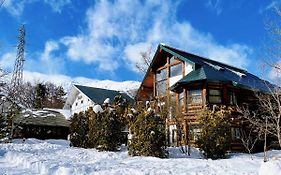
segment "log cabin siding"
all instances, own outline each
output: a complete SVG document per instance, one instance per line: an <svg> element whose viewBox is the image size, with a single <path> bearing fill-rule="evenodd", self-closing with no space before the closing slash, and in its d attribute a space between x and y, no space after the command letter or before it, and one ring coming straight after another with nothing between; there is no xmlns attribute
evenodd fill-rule
<svg viewBox="0 0 281 175"><path fill-rule="evenodd" d="M176 106L176 116L167 118L168 136L170 140L175 140L169 136L176 135L174 132L177 128L176 124L178 123L184 128L185 132L189 134L188 130L190 129L189 124L195 128L199 128L197 120L197 116L200 111L206 107L211 107L214 105L222 105L234 107L243 103L255 104L256 100L254 92L255 90L265 92L267 92L269 83L265 86L265 81L252 74L251 74L244 70L228 65L192 54L172 47L160 44L158 47L151 64L143 80L136 97L136 100L154 100L156 105L163 105L163 100L168 104L172 94L171 91L175 92ZM157 86L157 73L164 68L167 71L165 83L166 87L164 95L159 96ZM182 78L174 84L170 81L171 75L171 66L182 63ZM200 104L195 104L189 103L189 99L194 89L200 89L202 100ZM218 89L220 92L220 100L217 96L217 100L210 101L210 90L214 89L213 95L218 95ZM237 127L241 125L234 115L233 118L233 127ZM233 143L233 150L241 147L241 143L238 143L236 139ZM184 104L179 106L181 98ZM146 91L144 87L149 87ZM179 63L175 61L177 59Z"/></svg>

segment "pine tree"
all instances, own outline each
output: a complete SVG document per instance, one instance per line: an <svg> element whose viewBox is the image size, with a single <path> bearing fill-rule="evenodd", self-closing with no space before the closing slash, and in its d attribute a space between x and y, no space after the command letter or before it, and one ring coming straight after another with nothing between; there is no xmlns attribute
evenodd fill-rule
<svg viewBox="0 0 281 175"><path fill-rule="evenodd" d="M167 157L167 152L165 149L165 132L164 121L161 116L156 114L153 110L149 110L151 111L143 111L140 113L134 113L138 115L134 117L134 114L130 114L131 121L130 122L130 128L133 135L132 139L129 145L129 155L134 156L153 156L163 158Z"/></svg>
<svg viewBox="0 0 281 175"><path fill-rule="evenodd" d="M42 109L43 108L46 101L47 94L47 90L45 85L41 83L40 83L36 85L35 90L35 98L34 107L38 109Z"/></svg>
<svg viewBox="0 0 281 175"><path fill-rule="evenodd" d="M200 149L201 150L202 150L205 157L213 159L224 158L226 152L229 148L231 139L231 126L230 119L231 109L226 109L225 107L221 107L218 111L211 111L210 109L206 109L199 115L198 120L201 127L201 133L196 143Z"/></svg>

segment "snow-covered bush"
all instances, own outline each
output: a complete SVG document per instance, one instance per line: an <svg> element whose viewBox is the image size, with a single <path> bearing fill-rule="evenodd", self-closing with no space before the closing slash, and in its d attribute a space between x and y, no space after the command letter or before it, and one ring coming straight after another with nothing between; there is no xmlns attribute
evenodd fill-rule
<svg viewBox="0 0 281 175"><path fill-rule="evenodd" d="M124 116L126 112L127 104L126 104L121 96L116 96L113 101L113 103L111 107L108 102L107 104L103 105L102 113L100 112L94 112L90 110L88 111L89 125L89 137L88 146L94 148L98 148L96 149L103 150L116 151L120 147L124 137L122 131L126 125Z"/></svg>
<svg viewBox="0 0 281 175"><path fill-rule="evenodd" d="M200 115L199 113L198 120L199 124L201 127L201 133L196 143L200 149L201 150L202 150L205 157L213 159L224 158L226 152L229 148L231 140L231 130L229 116L231 114L231 110L223 107L222 107L217 111L213 111L209 109L205 109Z"/></svg>
<svg viewBox="0 0 281 175"><path fill-rule="evenodd" d="M158 115L152 110L148 111L144 110L143 111L139 113L140 114L135 113L128 115L130 122L131 137L129 145L129 155L134 156L151 156L163 158L167 157L167 152L165 149L165 133L164 120L160 117L162 116Z"/></svg>
<svg viewBox="0 0 281 175"><path fill-rule="evenodd" d="M119 147L121 144L122 130L120 116L117 115L116 110L112 110L109 106L104 111L103 113L95 113L91 111L88 112L89 116L89 139L88 146L94 148L101 150L116 151Z"/></svg>
<svg viewBox="0 0 281 175"><path fill-rule="evenodd" d="M93 107L93 111L96 113L102 113L103 111L102 107L100 105L96 105Z"/></svg>

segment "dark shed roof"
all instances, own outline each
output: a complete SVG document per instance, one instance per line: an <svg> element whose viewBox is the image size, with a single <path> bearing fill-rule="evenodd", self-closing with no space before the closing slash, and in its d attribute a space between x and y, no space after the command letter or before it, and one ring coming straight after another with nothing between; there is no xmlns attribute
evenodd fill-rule
<svg viewBox="0 0 281 175"><path fill-rule="evenodd" d="M79 85L73 85L76 87L83 93L88 97L94 102L100 104L102 104L106 98L110 98L111 102L113 100L115 96L120 95L124 98L131 104L135 101L129 96L125 93L122 93L117 91L105 89L92 87L85 86Z"/></svg>
<svg viewBox="0 0 281 175"><path fill-rule="evenodd" d="M26 110L22 111L20 115L19 115L15 118L14 123L17 125L28 125L45 126L64 127L69 127L70 123L70 121L66 120L64 116L61 113L53 111L45 110Z"/></svg>

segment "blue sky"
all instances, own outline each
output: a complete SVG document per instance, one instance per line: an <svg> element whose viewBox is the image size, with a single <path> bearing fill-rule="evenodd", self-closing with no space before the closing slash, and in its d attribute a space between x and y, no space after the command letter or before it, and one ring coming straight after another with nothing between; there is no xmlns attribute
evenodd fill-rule
<svg viewBox="0 0 281 175"><path fill-rule="evenodd" d="M235 66L243 68L254 74L261 75L261 71L258 68L263 56L263 46L268 37L264 26L270 15L274 5L278 5L281 1L263 0L237 0L233 1L225 0L119 0L112 1L108 0L96 1L92 0L6 0L0 10L0 66L12 71L15 58L18 29L23 22L26 26L26 60L24 66L26 80L47 78L51 76L54 81L67 78L72 79L79 77L85 77L91 79L109 79L117 81L132 80L142 81L142 74L135 69L135 64L141 61L139 53L150 48L154 51L159 43L164 43L181 49Z"/></svg>

